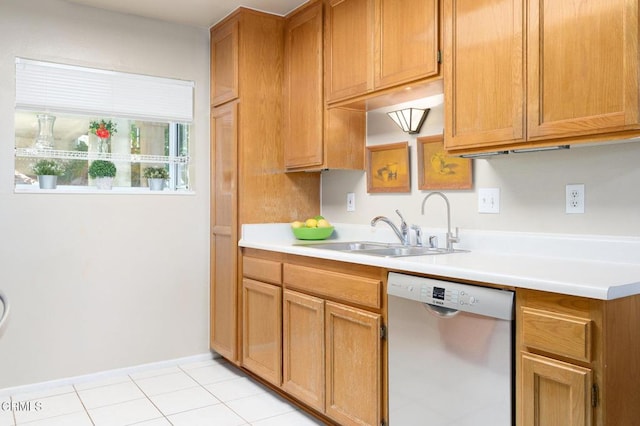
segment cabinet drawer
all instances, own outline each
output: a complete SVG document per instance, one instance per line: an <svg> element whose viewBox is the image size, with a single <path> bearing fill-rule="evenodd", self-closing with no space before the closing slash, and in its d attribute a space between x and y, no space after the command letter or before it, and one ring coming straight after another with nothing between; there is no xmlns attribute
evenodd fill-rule
<svg viewBox="0 0 640 426"><path fill-rule="evenodd" d="M243 257L243 276L249 278L260 281L269 283L278 284L282 284L282 270L280 262L270 260L248 257Z"/></svg>
<svg viewBox="0 0 640 426"><path fill-rule="evenodd" d="M556 313L548 311L522 307L522 341L525 346L542 350L551 353L581 361L591 362L591 333L592 323L590 319Z"/></svg>
<svg viewBox="0 0 640 426"><path fill-rule="evenodd" d="M290 264L284 264L283 271L283 280L285 285L289 288L293 288L317 295L336 299L365 306L379 309L381 306L381 290L382 284L380 280L336 272Z"/></svg>

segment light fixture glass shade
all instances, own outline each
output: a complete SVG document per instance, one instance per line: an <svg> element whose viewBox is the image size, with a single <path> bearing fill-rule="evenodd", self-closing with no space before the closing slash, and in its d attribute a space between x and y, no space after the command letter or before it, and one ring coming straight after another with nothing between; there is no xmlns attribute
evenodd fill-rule
<svg viewBox="0 0 640 426"><path fill-rule="evenodd" d="M399 110L386 113L403 131L413 134L419 133L421 127L424 122L425 121L430 110L429 109L409 108Z"/></svg>

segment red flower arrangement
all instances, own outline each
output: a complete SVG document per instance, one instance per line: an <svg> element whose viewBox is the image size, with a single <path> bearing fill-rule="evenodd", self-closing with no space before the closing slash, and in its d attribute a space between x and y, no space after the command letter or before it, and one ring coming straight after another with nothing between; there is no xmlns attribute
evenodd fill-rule
<svg viewBox="0 0 640 426"><path fill-rule="evenodd" d="M89 126L89 131L102 139L106 139L117 132L117 125L111 121L99 120L101 121L92 121Z"/></svg>

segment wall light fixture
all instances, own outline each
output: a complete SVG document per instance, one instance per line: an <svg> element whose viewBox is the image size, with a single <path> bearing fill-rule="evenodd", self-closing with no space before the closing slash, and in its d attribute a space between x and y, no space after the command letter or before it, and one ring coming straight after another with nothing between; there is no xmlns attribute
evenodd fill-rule
<svg viewBox="0 0 640 426"><path fill-rule="evenodd" d="M390 118L404 131L410 134L415 134L419 133L421 127L426 119L430 109L410 108L394 111L387 113Z"/></svg>

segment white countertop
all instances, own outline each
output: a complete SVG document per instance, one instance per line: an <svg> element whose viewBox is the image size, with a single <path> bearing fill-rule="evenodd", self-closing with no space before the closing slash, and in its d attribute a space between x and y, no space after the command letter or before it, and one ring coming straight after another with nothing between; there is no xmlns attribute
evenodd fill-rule
<svg viewBox="0 0 640 426"><path fill-rule="evenodd" d="M640 238L579 235L513 233L459 230L460 242L454 247L471 251L463 253L389 258L306 247L305 243L316 243L321 241L303 241L295 239L288 224L243 224L240 246L245 247L381 267L400 271L429 274L445 278L460 279L608 300L640 294ZM335 224L335 233L325 242L344 241L365 241L398 242L394 234L386 227L374 228L367 226L348 224ZM443 231L429 232L425 231L425 235L437 234L441 245L445 242Z"/></svg>

